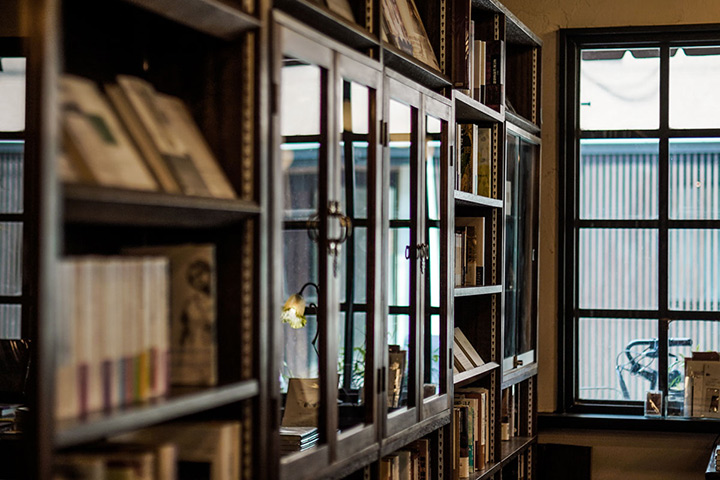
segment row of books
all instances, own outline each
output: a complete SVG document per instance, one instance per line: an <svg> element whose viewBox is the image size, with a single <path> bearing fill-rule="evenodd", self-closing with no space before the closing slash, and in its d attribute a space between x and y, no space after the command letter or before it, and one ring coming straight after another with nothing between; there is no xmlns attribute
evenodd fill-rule
<svg viewBox="0 0 720 480"><path fill-rule="evenodd" d="M104 92L93 80L65 73L60 80L63 144L63 152L59 157L58 173L64 182L90 184L127 189L151 191L162 191L170 193L223 198L235 198L236 194L193 118L187 106L180 98L158 92L149 82L134 76L117 75L117 83L104 85Z"/></svg>
<svg viewBox="0 0 720 480"><path fill-rule="evenodd" d="M177 422L126 433L112 438L105 442L62 453L55 458L53 480L175 480L182 478L192 479L233 480L240 478L240 441L241 427L238 421L206 421L202 422Z"/></svg>
<svg viewBox="0 0 720 480"><path fill-rule="evenodd" d="M462 80L458 86L467 87L462 89L467 95L497 110L501 110L501 106L505 104L505 85L506 71L504 59L505 55L505 42L501 40L482 40L476 38L475 21L470 21L464 51L465 58L463 63L466 69L462 74Z"/></svg>
<svg viewBox="0 0 720 480"><path fill-rule="evenodd" d="M455 269L454 273L455 287L485 286L485 271L484 266L485 252L484 248L485 236L485 217L456 217L455 222Z"/></svg>
<svg viewBox="0 0 720 480"><path fill-rule="evenodd" d="M455 374L471 370L485 364L485 362L459 327L454 327L454 336L453 355L454 359L453 370Z"/></svg>
<svg viewBox="0 0 720 480"><path fill-rule="evenodd" d="M461 191L491 198L491 171L493 163L492 128L482 128L474 124L458 124L456 129L458 150L457 168L455 182L455 189Z"/></svg>
<svg viewBox="0 0 720 480"><path fill-rule="evenodd" d="M396 451L389 455L382 458L380 462L380 471L379 480L427 480L434 478L432 474L430 456L430 443L429 439L421 438Z"/></svg>
<svg viewBox="0 0 720 480"><path fill-rule="evenodd" d="M486 388L478 387L456 388L453 411L453 450L454 466L453 470L455 479L467 478L474 472L486 467L490 459L489 440L489 392Z"/></svg>
<svg viewBox="0 0 720 480"><path fill-rule="evenodd" d="M69 257L60 263L57 270L57 287L59 324L56 378L56 416L60 419L82 417L93 411L105 411L167 395L170 385L214 385L216 381L215 299L214 288L214 245L177 245L128 249L125 253L137 256L93 256Z"/></svg>

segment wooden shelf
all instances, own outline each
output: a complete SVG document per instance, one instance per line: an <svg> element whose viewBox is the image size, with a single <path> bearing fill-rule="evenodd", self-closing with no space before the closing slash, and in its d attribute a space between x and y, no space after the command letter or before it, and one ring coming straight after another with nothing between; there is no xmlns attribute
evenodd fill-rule
<svg viewBox="0 0 720 480"><path fill-rule="evenodd" d="M418 439L423 437L445 425L449 424L452 420L452 411L450 410L424 420L401 432L387 438L383 440L380 452L380 457L385 456L397 450Z"/></svg>
<svg viewBox="0 0 720 480"><path fill-rule="evenodd" d="M497 362L489 362L483 365L464 372L459 373L454 375L453 380L454 386L457 388L466 385L486 376L500 366Z"/></svg>
<svg viewBox="0 0 720 480"><path fill-rule="evenodd" d="M460 123L491 124L504 122L504 114L495 110L480 102L462 93L457 90L453 90L453 94L455 102L455 107L456 121Z"/></svg>
<svg viewBox="0 0 720 480"><path fill-rule="evenodd" d="M516 368L510 371L504 372L501 389L505 389L511 386L526 380L536 375L537 375L538 369L537 362L529 365Z"/></svg>
<svg viewBox="0 0 720 480"><path fill-rule="evenodd" d="M357 50L367 50L379 46L379 40L358 24L352 22L317 4L304 0L280 0L276 2L276 6L293 17L324 34Z"/></svg>
<svg viewBox="0 0 720 480"><path fill-rule="evenodd" d="M396 48L386 43L383 43L383 50L384 64L390 68L410 79L415 81L432 90L438 90L452 86L452 82L446 76Z"/></svg>
<svg viewBox="0 0 720 480"><path fill-rule="evenodd" d="M501 458L496 462L489 465L484 469L470 474L469 480L483 480L491 478L504 466L511 461L537 441L537 436L531 437L514 437L507 441L501 441Z"/></svg>
<svg viewBox="0 0 720 480"><path fill-rule="evenodd" d="M65 448L103 439L109 436L171 420L187 415L230 404L256 396L259 391L258 383L255 379L226 386L200 389L194 388L173 388L170 395L166 398L157 400L151 403L124 408L110 413L99 412L88 416L88 418L62 421L57 424L54 443L57 448Z"/></svg>
<svg viewBox="0 0 720 480"><path fill-rule="evenodd" d="M124 0L130 3L151 11L163 17L182 24L201 32L220 38L229 40L237 37L245 31L258 28L261 24L260 20L233 7L219 0Z"/></svg>
<svg viewBox="0 0 720 480"><path fill-rule="evenodd" d="M539 136L541 132L540 127L530 121L519 115L506 111L505 117L508 122L513 125L535 136Z"/></svg>
<svg viewBox="0 0 720 480"><path fill-rule="evenodd" d="M458 205L474 207L481 207L502 208L504 204L502 200L481 196L461 191L455 190L454 193L454 199Z"/></svg>
<svg viewBox="0 0 720 480"><path fill-rule="evenodd" d="M64 185L64 207L65 221L71 223L89 223L107 225L151 226L155 227L206 228L227 226L260 213L260 207L252 202L235 199L223 199L169 194L158 192L149 192L80 185Z"/></svg>
<svg viewBox="0 0 720 480"><path fill-rule="evenodd" d="M454 291L454 297L464 297L473 296L488 295L498 293L502 293L503 289L503 285L492 285L488 286L462 287L456 287Z"/></svg>
<svg viewBox="0 0 720 480"><path fill-rule="evenodd" d="M511 12L497 0L472 0L472 7L501 14L506 16L506 38L508 42L512 43L536 46L542 46L542 40L526 26Z"/></svg>

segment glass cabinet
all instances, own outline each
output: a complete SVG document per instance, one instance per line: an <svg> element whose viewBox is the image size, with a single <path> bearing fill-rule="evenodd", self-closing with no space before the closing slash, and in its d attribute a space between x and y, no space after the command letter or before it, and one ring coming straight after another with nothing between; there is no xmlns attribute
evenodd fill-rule
<svg viewBox="0 0 720 480"><path fill-rule="evenodd" d="M536 328L537 296L538 202L538 178L540 147L539 139L508 122L506 140L506 171L504 196L505 206L505 290L504 317L504 372L508 372L516 368L536 363Z"/></svg>

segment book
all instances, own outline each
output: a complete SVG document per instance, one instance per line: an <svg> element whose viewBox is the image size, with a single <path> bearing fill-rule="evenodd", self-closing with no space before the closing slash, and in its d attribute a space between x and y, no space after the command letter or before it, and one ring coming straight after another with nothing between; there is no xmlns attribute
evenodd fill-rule
<svg viewBox="0 0 720 480"><path fill-rule="evenodd" d="M455 221L456 225L455 229L456 239L456 254L460 254L460 258L455 260L456 264L461 270L461 276L456 279L456 286L466 287L469 286L481 286L485 284L484 277L484 243L485 221L484 217L456 217Z"/></svg>
<svg viewBox="0 0 720 480"><path fill-rule="evenodd" d="M408 444L405 448L411 451L411 453L416 465L413 466L413 470L417 470L417 474L413 478L417 480L428 480L432 478L432 472L430 464L430 441L426 438L421 438Z"/></svg>
<svg viewBox="0 0 720 480"><path fill-rule="evenodd" d="M477 155L476 137L477 125L471 124L458 124L457 128L460 130L460 141L458 149L458 164L460 171L460 190L469 193L475 193L476 177L477 176L475 159Z"/></svg>
<svg viewBox="0 0 720 480"><path fill-rule="evenodd" d="M410 40L410 36L405 24L398 5L397 0L382 0L382 4L381 8L382 14L382 34L389 42L400 50L411 55L413 54L413 46Z"/></svg>
<svg viewBox="0 0 720 480"><path fill-rule="evenodd" d="M160 444L167 443L175 445L178 462L178 478L208 478L212 480L236 480L240 473L240 443L241 427L238 421L190 421L169 423L126 433L112 438L111 442L123 442L145 444ZM206 477L193 477L198 472L206 472Z"/></svg>
<svg viewBox="0 0 720 480"><path fill-rule="evenodd" d="M165 94L157 94L156 99L158 107L167 119L169 128L174 135L183 141L195 167L200 175L210 195L217 198L236 198L236 193L224 173L192 116L187 106L180 98Z"/></svg>
<svg viewBox="0 0 720 480"><path fill-rule="evenodd" d="M324 0L329 10L339 15L349 21L355 23L355 20L353 12L348 0Z"/></svg>
<svg viewBox="0 0 720 480"><path fill-rule="evenodd" d="M124 253L134 255L144 255L163 256L168 259L170 278L169 286L170 298L170 345L169 349L170 367L169 378L172 385L201 386L211 386L217 383L216 295L216 278L215 247L211 244L185 244L176 245L140 247L124 249Z"/></svg>
<svg viewBox="0 0 720 480"><path fill-rule="evenodd" d="M481 366L485 364L481 357L459 327L454 327L454 351L459 350L464 354L472 366L470 368Z"/></svg>
<svg viewBox="0 0 720 480"><path fill-rule="evenodd" d="M439 65L418 10L413 0L394 0L408 36L411 46L411 50L410 54L417 59L436 70L440 70Z"/></svg>
<svg viewBox="0 0 720 480"><path fill-rule="evenodd" d="M475 468L480 469L485 468L489 460L489 392L486 388L480 387L464 387L456 390L456 396L469 400L473 399L477 400L476 415L474 460Z"/></svg>
<svg viewBox="0 0 720 480"><path fill-rule="evenodd" d="M317 427L318 423L318 415L320 403L320 380L317 378L290 378L288 382L288 389L282 421L282 427Z"/></svg>
<svg viewBox="0 0 720 480"><path fill-rule="evenodd" d="M492 128L478 128L477 134L477 194L483 196L491 198L491 170L493 154L492 141Z"/></svg>
<svg viewBox="0 0 720 480"><path fill-rule="evenodd" d="M398 408L401 404L402 391L404 380L407 351L403 350L397 345L389 345L388 381L388 408Z"/></svg>
<svg viewBox="0 0 720 480"><path fill-rule="evenodd" d="M71 180L111 187L141 190L157 190L158 186L153 177L113 110L95 82L79 76L64 74L59 80L61 109L62 129L65 155L61 155L60 173L63 180Z"/></svg>

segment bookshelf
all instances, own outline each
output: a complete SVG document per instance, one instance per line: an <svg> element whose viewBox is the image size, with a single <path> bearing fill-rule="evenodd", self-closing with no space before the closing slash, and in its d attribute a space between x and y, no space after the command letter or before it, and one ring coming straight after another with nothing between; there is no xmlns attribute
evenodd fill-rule
<svg viewBox="0 0 720 480"><path fill-rule="evenodd" d="M87 0L39 0L31 5L31 17L45 19L32 30L29 92L27 161L39 165L30 190L37 215L36 298L37 314L28 316L30 336L36 346L31 427L21 442L33 464L32 478L52 478L53 466L64 453L97 444L112 436L184 420L236 421L241 426L239 478L379 478L384 458L418 443L428 450L432 471L449 478L454 470L452 421L455 389L477 387L488 389L489 463L469 478L515 478L511 464L533 471L536 362L508 367L504 349L509 329L519 320L508 313L508 252L528 260L527 237L510 237L507 217L523 198L508 202L510 140L517 140L519 152L534 152L520 162L533 167L539 158L539 40L496 1L415 2L439 67L435 69L402 50L381 35L384 1L351 2L355 22L321 3L308 0L114 0L100 3ZM217 385L173 388L161 398L62 420L55 418L56 335L65 327L53 310L59 304L52 278L62 260L79 257L110 258L129 248L208 243L215 249ZM104 187L58 180L56 159L63 140L54 115L63 108L55 88L63 74L79 75L102 85L125 73L149 81L157 91L178 97L187 106L238 198L226 198ZM505 40L506 83L501 101L492 104L463 92L456 77L456 28L465 20L492 27L493 40ZM461 124L473 124L489 133L488 191L462 191L455 186L459 162L457 135ZM455 223L458 218L482 219L482 280L472 285L454 284ZM280 426L297 421L291 403L300 401L317 429L314 447L281 454ZM453 330L459 325L485 363L453 376ZM501 442L501 393L510 387L516 391L517 435ZM287 298L302 294L304 325L296 330L282 321L290 315ZM531 337L536 314L531 260L529 293ZM526 233L537 244L536 212ZM527 178L537 191L537 168Z"/></svg>

